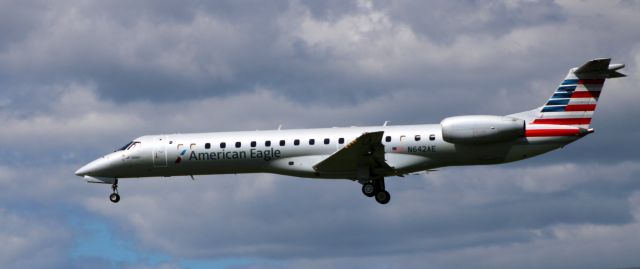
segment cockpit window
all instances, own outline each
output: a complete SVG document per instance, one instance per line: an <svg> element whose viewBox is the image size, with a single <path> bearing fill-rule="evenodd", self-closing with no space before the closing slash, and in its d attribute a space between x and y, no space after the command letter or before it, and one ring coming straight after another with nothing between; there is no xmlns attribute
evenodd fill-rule
<svg viewBox="0 0 640 269"><path fill-rule="evenodd" d="M115 151L122 151L127 149L130 145L134 143L132 140L131 142L130 142L124 146L120 148L117 150Z"/></svg>
<svg viewBox="0 0 640 269"><path fill-rule="evenodd" d="M131 150L135 148L139 148L141 143L142 142L136 141L134 141L130 142L122 147L115 151L118 151Z"/></svg>
<svg viewBox="0 0 640 269"><path fill-rule="evenodd" d="M132 143L127 149L128 150L132 150L140 147L140 142L136 141Z"/></svg>

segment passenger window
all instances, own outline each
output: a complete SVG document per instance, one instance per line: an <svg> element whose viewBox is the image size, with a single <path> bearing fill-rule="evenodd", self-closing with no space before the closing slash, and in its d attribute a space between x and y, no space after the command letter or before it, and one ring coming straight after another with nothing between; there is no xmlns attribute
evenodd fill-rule
<svg viewBox="0 0 640 269"><path fill-rule="evenodd" d="M431 134L429 137L429 140L433 141L434 139L435 141L435 134Z"/></svg>
<svg viewBox="0 0 640 269"><path fill-rule="evenodd" d="M222 149L226 148L226 143L225 142L221 142L220 144L220 148Z"/></svg>
<svg viewBox="0 0 640 269"><path fill-rule="evenodd" d="M401 135L400 137L400 141L403 142L406 140L406 136L405 135Z"/></svg>
<svg viewBox="0 0 640 269"><path fill-rule="evenodd" d="M241 142L236 142L235 145L236 148L240 148L241 146Z"/></svg>
<svg viewBox="0 0 640 269"><path fill-rule="evenodd" d="M191 150L195 150L196 145L197 144L193 143L191 145L190 143L190 148Z"/></svg>
<svg viewBox="0 0 640 269"><path fill-rule="evenodd" d="M385 141L387 142L391 142L391 136L386 136Z"/></svg>
<svg viewBox="0 0 640 269"><path fill-rule="evenodd" d="M205 149L210 149L211 145L210 143L205 143Z"/></svg>
<svg viewBox="0 0 640 269"><path fill-rule="evenodd" d="M315 143L315 139L309 139L309 145L314 145Z"/></svg>
<svg viewBox="0 0 640 269"><path fill-rule="evenodd" d="M415 135L415 141L420 141L421 140L421 136L419 135Z"/></svg>
<svg viewBox="0 0 640 269"><path fill-rule="evenodd" d="M270 147L271 145L271 141L267 140L266 142L265 140L265 145L266 147Z"/></svg>
<svg viewBox="0 0 640 269"><path fill-rule="evenodd" d="M326 145L330 143L330 139L329 138L325 138L324 140L324 144Z"/></svg>
<svg viewBox="0 0 640 269"><path fill-rule="evenodd" d="M345 142L344 138L339 138L338 143L340 144L344 144L344 140Z"/></svg>
<svg viewBox="0 0 640 269"><path fill-rule="evenodd" d="M254 146L255 148L257 144L256 141L251 141L250 145L253 149Z"/></svg>
<svg viewBox="0 0 640 269"><path fill-rule="evenodd" d="M294 145L297 146L300 144L300 140L299 139L295 139L294 141Z"/></svg>
<svg viewBox="0 0 640 269"><path fill-rule="evenodd" d="M285 146L285 140L280 140L280 144L279 142L280 146Z"/></svg>

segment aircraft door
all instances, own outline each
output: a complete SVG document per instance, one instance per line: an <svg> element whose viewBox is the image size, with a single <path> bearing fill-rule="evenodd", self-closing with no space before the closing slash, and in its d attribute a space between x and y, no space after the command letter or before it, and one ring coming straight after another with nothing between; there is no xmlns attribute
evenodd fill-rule
<svg viewBox="0 0 640 269"><path fill-rule="evenodd" d="M157 137L154 139L154 143L153 160L154 167L167 167L167 157L166 144L167 146L166 136L160 136L162 137Z"/></svg>

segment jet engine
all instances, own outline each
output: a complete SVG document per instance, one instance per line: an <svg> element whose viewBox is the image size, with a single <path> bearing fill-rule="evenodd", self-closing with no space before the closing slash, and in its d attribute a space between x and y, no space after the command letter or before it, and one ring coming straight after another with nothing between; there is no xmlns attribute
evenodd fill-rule
<svg viewBox="0 0 640 269"><path fill-rule="evenodd" d="M525 135L525 120L504 116L478 115L472 115L470 116L461 116L445 118L441 122L442 132L442 136L444 140L450 143L461 144L478 144L504 142L516 139Z"/></svg>

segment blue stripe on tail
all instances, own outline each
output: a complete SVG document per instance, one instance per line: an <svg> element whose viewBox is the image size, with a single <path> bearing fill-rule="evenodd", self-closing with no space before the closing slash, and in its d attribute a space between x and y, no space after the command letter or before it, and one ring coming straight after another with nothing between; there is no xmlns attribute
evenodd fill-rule
<svg viewBox="0 0 640 269"><path fill-rule="evenodd" d="M546 105L567 105L569 103L570 99L550 99Z"/></svg>
<svg viewBox="0 0 640 269"><path fill-rule="evenodd" d="M569 85L578 84L579 80L577 79L567 79L562 82L562 85Z"/></svg>
<svg viewBox="0 0 640 269"><path fill-rule="evenodd" d="M547 106L543 108L541 112L564 112L566 108L566 106Z"/></svg>
<svg viewBox="0 0 640 269"><path fill-rule="evenodd" d="M577 86L575 85L571 86L562 86L558 87L557 91L571 92L575 91L575 90Z"/></svg>
<svg viewBox="0 0 640 269"><path fill-rule="evenodd" d="M572 94L571 92L564 92L560 93L556 93L550 98L553 99L569 98L573 95Z"/></svg>

